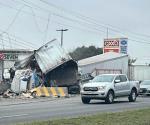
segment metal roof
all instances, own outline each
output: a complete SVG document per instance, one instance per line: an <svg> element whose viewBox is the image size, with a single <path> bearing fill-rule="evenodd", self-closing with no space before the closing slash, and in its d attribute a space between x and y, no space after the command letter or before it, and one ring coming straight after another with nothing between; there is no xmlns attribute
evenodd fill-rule
<svg viewBox="0 0 150 125"><path fill-rule="evenodd" d="M19 64L15 66L17 67L15 68L23 68L27 66L33 57L35 57L36 60L39 66L43 73L47 73L52 70L63 64L67 62L72 61L74 62L70 55L66 52L64 48L60 46L60 45L56 39L52 39L54 40L50 41L41 47L37 50L35 50L33 54L29 55L28 57L24 59L17 63Z"/></svg>
<svg viewBox="0 0 150 125"><path fill-rule="evenodd" d="M27 49L0 49L0 52L3 53L33 53L33 50Z"/></svg>
<svg viewBox="0 0 150 125"><path fill-rule="evenodd" d="M66 52L64 48L59 45L57 40L55 39L54 39L38 49L35 53L36 62L37 61L39 66L43 73L46 73L52 70L62 64L71 60L72 60L72 59L68 53Z"/></svg>
<svg viewBox="0 0 150 125"><path fill-rule="evenodd" d="M83 59L79 61L78 60L78 65L81 66L87 65L95 63L102 62L110 60L119 58L123 57L127 57L128 55L127 54L123 54L114 52L109 52L102 54L91 57L84 59Z"/></svg>
<svg viewBox="0 0 150 125"><path fill-rule="evenodd" d="M143 59L138 59L135 61L136 62L131 65L138 66L149 66L150 64L150 58L141 58Z"/></svg>

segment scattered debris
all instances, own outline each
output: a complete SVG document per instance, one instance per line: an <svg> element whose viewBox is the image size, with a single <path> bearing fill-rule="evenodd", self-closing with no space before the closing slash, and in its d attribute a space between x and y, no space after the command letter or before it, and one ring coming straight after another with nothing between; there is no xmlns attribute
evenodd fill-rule
<svg viewBox="0 0 150 125"><path fill-rule="evenodd" d="M14 96L14 92L13 94L12 91L9 89L3 93L3 98L11 98L9 97Z"/></svg>
<svg viewBox="0 0 150 125"><path fill-rule="evenodd" d="M22 96L27 98L31 98L31 99L35 97L31 96L31 93L22 93Z"/></svg>
<svg viewBox="0 0 150 125"><path fill-rule="evenodd" d="M73 90L73 94L78 93L80 89L79 85L78 68L77 63L71 58L69 54L67 54L63 48L59 45L58 44L55 39L54 39L38 49L34 51L33 55L31 55L25 59L20 61L15 64L15 68L16 70L11 83L11 90L15 93L24 97L29 98L33 98L33 96L28 91L32 89L37 88L40 86L51 87L67 87L67 92L69 93ZM8 91L3 94L3 97L8 98L11 96Z"/></svg>
<svg viewBox="0 0 150 125"><path fill-rule="evenodd" d="M10 89L11 85L12 84L8 83L1 82L0 85L0 94L2 94L9 89Z"/></svg>

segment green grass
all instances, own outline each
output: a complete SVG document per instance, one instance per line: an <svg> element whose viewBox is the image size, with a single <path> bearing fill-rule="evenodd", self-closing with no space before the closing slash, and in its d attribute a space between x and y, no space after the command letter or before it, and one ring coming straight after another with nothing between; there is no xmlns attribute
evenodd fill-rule
<svg viewBox="0 0 150 125"><path fill-rule="evenodd" d="M42 121L30 123L21 124L24 125L150 125L150 108L146 108L148 109L143 109L139 110L129 111L114 113L108 113L100 114L89 116L84 116L76 118L64 119L56 120Z"/></svg>

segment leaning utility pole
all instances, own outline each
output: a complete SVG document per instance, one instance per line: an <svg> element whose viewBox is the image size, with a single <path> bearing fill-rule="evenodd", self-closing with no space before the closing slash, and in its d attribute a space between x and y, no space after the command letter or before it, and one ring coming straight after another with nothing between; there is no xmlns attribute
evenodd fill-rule
<svg viewBox="0 0 150 125"><path fill-rule="evenodd" d="M58 30L55 31L61 31L61 46L63 46L63 33L64 31L68 31L68 29L62 29Z"/></svg>

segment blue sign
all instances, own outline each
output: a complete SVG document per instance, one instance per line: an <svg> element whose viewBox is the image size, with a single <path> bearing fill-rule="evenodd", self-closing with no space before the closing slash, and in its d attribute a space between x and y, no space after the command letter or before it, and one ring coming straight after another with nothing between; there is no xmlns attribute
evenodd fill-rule
<svg viewBox="0 0 150 125"><path fill-rule="evenodd" d="M127 45L127 41L126 40L122 40L121 43L121 45Z"/></svg>
<svg viewBox="0 0 150 125"><path fill-rule="evenodd" d="M127 54L127 46L121 46L120 49L121 54L122 53Z"/></svg>
<svg viewBox="0 0 150 125"><path fill-rule="evenodd" d="M120 53L122 53L127 54L127 49L128 39L126 38L120 38Z"/></svg>

